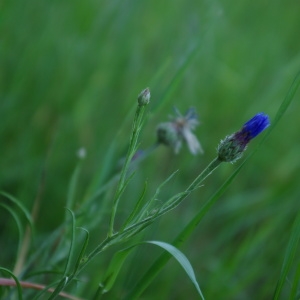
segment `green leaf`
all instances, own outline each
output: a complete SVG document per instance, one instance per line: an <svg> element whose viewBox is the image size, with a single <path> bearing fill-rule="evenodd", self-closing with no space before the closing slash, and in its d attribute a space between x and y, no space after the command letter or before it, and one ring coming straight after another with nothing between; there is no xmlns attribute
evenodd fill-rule
<svg viewBox="0 0 300 300"><path fill-rule="evenodd" d="M22 288L20 283L17 277L9 270L5 268L1 267L0 266L0 271L6 273L7 273L15 280L17 288L18 294L18 299L20 300L24 299L22 297Z"/></svg>
<svg viewBox="0 0 300 300"><path fill-rule="evenodd" d="M300 263L298 263L298 264L295 276L294 277L293 283L291 291L289 298L289 300L295 300L297 296L297 292L300 281Z"/></svg>
<svg viewBox="0 0 300 300"><path fill-rule="evenodd" d="M140 210L140 207L144 198L146 192L147 186L147 182L145 182L144 187L142 193L140 197L136 203L136 204L130 215L129 215L127 219L124 223L121 229L119 230L121 231L137 216Z"/></svg>
<svg viewBox="0 0 300 300"><path fill-rule="evenodd" d="M49 249L51 249L51 245L53 245L59 240L62 233L62 229L63 228L59 227L53 231L47 238L47 239L43 241L39 247L34 251L30 257L29 256L27 260L25 263L25 267L23 268L23 272L24 274L27 273L26 270L31 269L32 269L32 266L40 259L41 259L44 254L49 253Z"/></svg>
<svg viewBox="0 0 300 300"><path fill-rule="evenodd" d="M19 239L18 244L17 257L19 256L21 248L21 243L23 239L23 234L24 234L21 222L18 216L13 209L5 204L0 203L0 207L1 206L4 208L11 214L15 221L17 225L19 233Z"/></svg>
<svg viewBox="0 0 300 300"><path fill-rule="evenodd" d="M170 181L175 175L178 171L179 170L176 170L165 180L160 184L156 190L155 194L154 195L144 206L141 210L141 212L139 217L137 221L139 221L143 219L147 214L151 208L151 204L152 205L154 201L156 201L162 187Z"/></svg>
<svg viewBox="0 0 300 300"><path fill-rule="evenodd" d="M78 184L79 177L81 168L81 161L80 161L74 171L71 178L68 191L66 207L70 209L73 209L73 207L75 199L76 188ZM67 214L66 217L67 219Z"/></svg>
<svg viewBox="0 0 300 300"><path fill-rule="evenodd" d="M201 291L198 283L196 279L195 274L192 267L190 263L184 254L179 250L170 244L164 242L156 241L144 241L146 242L141 242L133 245L116 253L113 258L106 273L102 282L102 294L108 292L112 287L115 282L117 276L123 265L123 264L130 253L133 249L135 247L142 244L152 244L160 247L165 250L175 258L185 271L197 290L202 299L205 299Z"/></svg>
<svg viewBox="0 0 300 300"><path fill-rule="evenodd" d="M71 215L71 238L69 252L67 259L67 263L66 264L64 273L64 277L66 276L69 270L72 257L73 257L74 246L75 236L75 216L73 212L70 209L66 208L69 212Z"/></svg>
<svg viewBox="0 0 300 300"><path fill-rule="evenodd" d="M281 291L282 291L284 283L285 283L288 273L292 265L294 258L298 245L300 238L300 213L298 213L298 215L294 223L292 230L291 236L288 243L280 275L276 287L273 299L275 300L279 299Z"/></svg>
<svg viewBox="0 0 300 300"><path fill-rule="evenodd" d="M275 126L282 117L284 113L285 113L291 102L299 86L300 82L300 72L299 72L294 79L294 80L290 88L289 89L287 94L280 106L274 120L272 125Z"/></svg>
<svg viewBox="0 0 300 300"><path fill-rule="evenodd" d="M124 263L127 257L136 245L130 247L117 252L113 257L102 281L101 288L102 286L102 294L107 293L112 287L115 282L116 278Z"/></svg>
<svg viewBox="0 0 300 300"><path fill-rule="evenodd" d="M1 191L0 190L0 195L2 195L12 202L22 211L26 218L29 224L32 231L33 231L33 224L31 216L28 210L27 209L21 202L11 195L5 192Z"/></svg>
<svg viewBox="0 0 300 300"><path fill-rule="evenodd" d="M88 230L85 229L80 227L79 229L83 230L86 234L86 236L83 244L81 248L81 250L77 259L73 273L74 274L76 274L77 271L82 261L82 260L84 257L89 240L89 234Z"/></svg>
<svg viewBox="0 0 300 300"><path fill-rule="evenodd" d="M94 177L92 181L87 190L87 192L85 196L84 207L87 207L96 199L107 189L106 184L103 185L105 178L110 171L111 170L111 166L114 165L115 159L115 154L117 147L117 139L114 139L113 141L106 152L105 156L102 161L104 162L102 164L101 162L101 167L98 172ZM115 180L112 181L115 182ZM117 178L119 177L118 175Z"/></svg>
<svg viewBox="0 0 300 300"><path fill-rule="evenodd" d="M68 282L68 277L63 277L56 288L55 289L48 299L48 300L52 300L55 299L64 288L67 284Z"/></svg>
<svg viewBox="0 0 300 300"><path fill-rule="evenodd" d="M178 249L172 245L164 242L156 241L148 241L145 243L153 244L158 246L162 248L168 252L175 258L185 271L192 282L196 288L201 298L204 299L204 297L201 291L198 283L196 279L194 271L189 261L183 253Z"/></svg>

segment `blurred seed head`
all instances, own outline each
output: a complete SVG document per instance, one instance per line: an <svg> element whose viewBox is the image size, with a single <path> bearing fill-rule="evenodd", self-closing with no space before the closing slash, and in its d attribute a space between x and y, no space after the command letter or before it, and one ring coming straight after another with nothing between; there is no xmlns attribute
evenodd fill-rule
<svg viewBox="0 0 300 300"><path fill-rule="evenodd" d="M80 159L84 159L86 156L86 149L83 147L82 147L78 149L77 152L77 157Z"/></svg>
<svg viewBox="0 0 300 300"><path fill-rule="evenodd" d="M186 143L191 153L195 155L199 153L203 153L202 148L197 138L192 131L199 125L198 116L194 108L188 109L185 115L182 115L177 108L174 108L175 112L175 117L172 117L172 121L159 124L157 128L157 139L159 144L163 144L172 148L176 154L180 151L183 142Z"/></svg>

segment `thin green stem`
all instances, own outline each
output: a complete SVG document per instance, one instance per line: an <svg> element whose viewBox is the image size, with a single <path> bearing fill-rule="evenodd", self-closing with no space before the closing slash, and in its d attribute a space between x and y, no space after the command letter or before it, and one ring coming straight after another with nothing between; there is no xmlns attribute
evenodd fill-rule
<svg viewBox="0 0 300 300"><path fill-rule="evenodd" d="M139 106L138 104L136 111L133 123L132 133L131 135L129 147L125 160L123 167L121 171L120 177L114 198L113 203L112 211L110 220L108 236L109 234L110 238L113 234L114 230L114 223L117 210L120 199L121 196L124 189L125 181L131 160L136 151L137 145L138 136L141 129L143 115L145 110L145 106Z"/></svg>
<svg viewBox="0 0 300 300"><path fill-rule="evenodd" d="M214 170L223 162L217 157L201 172L201 174L196 177L196 178L187 189L186 191L191 191L198 187L200 183L201 184Z"/></svg>
<svg viewBox="0 0 300 300"><path fill-rule="evenodd" d="M72 274L68 277L68 281L65 286L69 284L73 279L76 276L87 266L96 255L103 251L115 241L117 242L124 237L124 240L134 235L135 235L135 231L140 232L144 228L150 225L155 219L173 209L177 206L194 190L217 168L221 162L218 158L215 158L207 167L188 187L185 192L179 194L178 199L177 199L169 205L156 214L150 217L144 219L128 227L121 231L110 235L89 254L81 264L79 268ZM125 175L123 178L123 186L125 183ZM129 149L131 149L132 144L131 142ZM133 138L131 141L134 142Z"/></svg>
<svg viewBox="0 0 300 300"><path fill-rule="evenodd" d="M157 215L156 217L158 217L164 214L178 206L192 191L199 187L202 182L223 162L216 157L196 178L183 193L180 193L179 197L173 202L167 206L163 208L162 209Z"/></svg>

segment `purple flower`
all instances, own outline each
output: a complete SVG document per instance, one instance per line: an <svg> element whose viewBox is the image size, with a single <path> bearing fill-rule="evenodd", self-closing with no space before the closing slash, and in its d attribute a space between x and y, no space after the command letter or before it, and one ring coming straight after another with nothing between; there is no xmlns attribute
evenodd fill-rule
<svg viewBox="0 0 300 300"><path fill-rule="evenodd" d="M255 116L245 123L241 130L231 135L226 137L219 145L217 150L218 152L218 156L221 161L233 163L241 157L251 139L255 137L268 127L270 124L269 116L263 113L259 113L255 115Z"/></svg>

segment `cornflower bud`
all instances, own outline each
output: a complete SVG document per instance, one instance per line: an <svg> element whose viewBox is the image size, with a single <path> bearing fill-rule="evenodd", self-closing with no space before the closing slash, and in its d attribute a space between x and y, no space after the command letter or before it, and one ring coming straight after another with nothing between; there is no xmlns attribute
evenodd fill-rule
<svg viewBox="0 0 300 300"><path fill-rule="evenodd" d="M268 127L270 123L268 115L262 113L258 113L252 118L244 124L241 130L233 134L228 136L223 140L219 144L217 149L218 157L220 161L233 163L242 157L243 153L246 149L249 142L255 137Z"/></svg>
<svg viewBox="0 0 300 300"><path fill-rule="evenodd" d="M138 102L139 106L144 106L148 104L149 104L150 100L150 92L149 88L147 88L143 90L138 96Z"/></svg>

